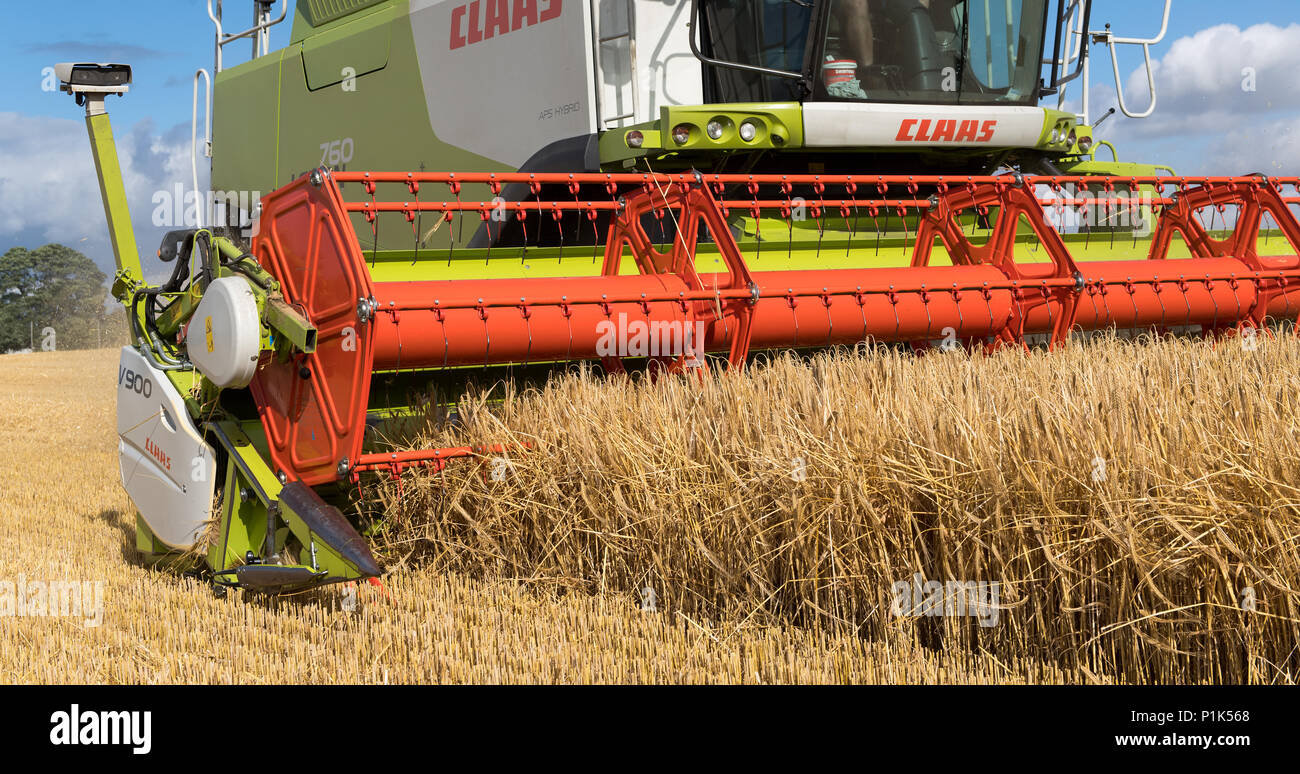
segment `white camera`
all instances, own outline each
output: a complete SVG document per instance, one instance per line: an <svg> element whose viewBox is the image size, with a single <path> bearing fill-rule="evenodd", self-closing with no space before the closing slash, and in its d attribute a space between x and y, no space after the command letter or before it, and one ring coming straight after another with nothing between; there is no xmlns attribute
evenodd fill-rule
<svg viewBox="0 0 1300 774"><path fill-rule="evenodd" d="M55 73L61 83L61 89L70 94L110 93L121 94L128 92L132 77L131 66L122 64L87 63L60 63L55 65Z"/></svg>

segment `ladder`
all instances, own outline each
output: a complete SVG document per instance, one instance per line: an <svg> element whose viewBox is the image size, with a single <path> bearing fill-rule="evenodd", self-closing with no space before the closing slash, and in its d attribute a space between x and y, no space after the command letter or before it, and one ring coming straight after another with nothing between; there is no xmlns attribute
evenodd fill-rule
<svg viewBox="0 0 1300 774"><path fill-rule="evenodd" d="M597 125L598 131L603 131L630 119L634 121L639 112L639 88L636 63L635 15L633 0L624 0L626 27L622 32L606 34L600 10L601 0L589 0L590 6L594 64ZM623 83L615 83L616 105L606 106L603 59L605 49L627 39L629 84L631 88L631 111L606 116L606 108L616 109L622 93Z"/></svg>

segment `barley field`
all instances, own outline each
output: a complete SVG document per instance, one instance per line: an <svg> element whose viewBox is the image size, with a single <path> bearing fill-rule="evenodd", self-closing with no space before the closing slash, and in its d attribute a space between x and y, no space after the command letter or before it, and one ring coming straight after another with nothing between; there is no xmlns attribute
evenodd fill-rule
<svg viewBox="0 0 1300 774"><path fill-rule="evenodd" d="M906 641L874 642L817 629L732 623L711 625L681 612L642 612L622 594L564 594L505 578L480 580L430 567L398 566L385 580L392 600L363 586L354 612L344 610L337 591L271 601L234 593L220 600L203 583L141 567L134 555L134 515L117 479L114 395L117 351L0 355L0 582L68 580L103 584L103 614L98 626L86 626L83 617L0 617L0 682L9 683L797 683L831 682L972 683L1059 681L1073 679L1049 664L1008 662L986 655L949 656Z"/></svg>
<svg viewBox="0 0 1300 774"><path fill-rule="evenodd" d="M875 643L914 642L950 657L983 654L1007 663L1046 663L1073 679L1145 683L1292 683L1300 671L1300 344L1290 333L1219 340L1094 338L1058 352L932 353L921 357L888 349L778 358L745 373L626 382L579 371L497 402L469 400L457 423L431 422L420 446L502 443L530 449L505 461L408 474L381 489L387 524L378 541L388 557L473 577L526 579L531 587L628 596L653 590L658 607L703 621L742 622L837 633Z"/></svg>

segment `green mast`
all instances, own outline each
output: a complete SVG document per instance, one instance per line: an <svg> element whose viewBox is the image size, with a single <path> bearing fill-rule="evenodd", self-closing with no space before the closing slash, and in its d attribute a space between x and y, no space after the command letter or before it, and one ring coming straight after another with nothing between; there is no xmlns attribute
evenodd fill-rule
<svg viewBox="0 0 1300 774"><path fill-rule="evenodd" d="M128 91L131 78L131 66L119 64L86 64L60 63L55 68L64 92L74 95L78 104L85 106L85 119L118 272L115 287L119 284L130 286L143 281L143 274L112 132L110 119L105 106L105 98L110 94L122 95Z"/></svg>

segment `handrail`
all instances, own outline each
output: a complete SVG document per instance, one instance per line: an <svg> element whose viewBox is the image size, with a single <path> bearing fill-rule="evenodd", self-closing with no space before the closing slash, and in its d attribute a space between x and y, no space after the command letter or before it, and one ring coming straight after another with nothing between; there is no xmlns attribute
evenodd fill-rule
<svg viewBox="0 0 1300 774"><path fill-rule="evenodd" d="M1157 101L1157 96L1150 54L1150 46L1160 43L1167 33L1172 0L1166 0L1159 34L1152 38L1132 38L1113 36L1109 23L1104 31L1089 33L1094 41L1108 43L1116 85L1117 98L1120 109L1126 116L1133 118L1146 118L1153 114ZM1124 99L1124 85L1121 81L1116 45L1138 45L1142 46L1150 99L1150 106L1144 112L1134 112L1129 109Z"/></svg>
<svg viewBox="0 0 1300 774"><path fill-rule="evenodd" d="M207 10L209 18L215 24L217 40L215 58L215 72L219 74L222 70L222 47L233 41L251 36L283 22L287 15L288 5L287 0L280 0L281 6L281 12L278 18L260 23L242 32L235 34L224 34L221 18L213 13L212 0L207 0Z"/></svg>

